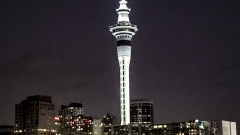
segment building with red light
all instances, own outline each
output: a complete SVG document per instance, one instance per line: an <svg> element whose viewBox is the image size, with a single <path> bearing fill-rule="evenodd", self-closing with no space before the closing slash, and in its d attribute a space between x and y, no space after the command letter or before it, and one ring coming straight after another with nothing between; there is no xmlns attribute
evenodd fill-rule
<svg viewBox="0 0 240 135"><path fill-rule="evenodd" d="M83 115L84 111L84 109L81 103L71 103L67 106L62 105L61 107L61 110L59 112L60 133L63 135L84 134L93 134L93 118L91 117L85 116Z"/></svg>

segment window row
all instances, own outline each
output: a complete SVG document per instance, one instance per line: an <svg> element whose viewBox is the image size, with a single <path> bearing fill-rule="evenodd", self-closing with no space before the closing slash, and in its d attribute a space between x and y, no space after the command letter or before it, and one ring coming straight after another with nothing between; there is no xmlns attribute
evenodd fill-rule
<svg viewBox="0 0 240 135"><path fill-rule="evenodd" d="M117 38L131 38L131 36L127 35L120 35L122 36L117 36Z"/></svg>

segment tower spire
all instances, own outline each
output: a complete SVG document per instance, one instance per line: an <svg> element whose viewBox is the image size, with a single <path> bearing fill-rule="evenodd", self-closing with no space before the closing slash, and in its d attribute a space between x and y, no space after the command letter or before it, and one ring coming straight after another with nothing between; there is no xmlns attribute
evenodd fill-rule
<svg viewBox="0 0 240 135"><path fill-rule="evenodd" d="M126 0L122 0L118 3L120 3L120 5L118 9L116 10L118 13L118 22L127 21L125 22L130 22L129 18L129 14L130 10L127 6L127 1Z"/></svg>

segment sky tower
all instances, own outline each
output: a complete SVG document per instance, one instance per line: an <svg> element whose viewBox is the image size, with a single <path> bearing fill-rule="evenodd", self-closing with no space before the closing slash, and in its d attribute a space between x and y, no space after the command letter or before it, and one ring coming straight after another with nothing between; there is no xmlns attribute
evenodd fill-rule
<svg viewBox="0 0 240 135"><path fill-rule="evenodd" d="M129 81L129 68L131 56L131 40L133 36L136 32L138 30L136 25L131 24L129 18L130 9L127 6L127 2L126 0L122 0L118 3L120 3L120 7L116 10L118 13L118 21L116 25L110 26L110 32L116 37L117 41L117 51L119 64L120 70L120 90L121 118L121 125L128 125L130 122L130 100Z"/></svg>

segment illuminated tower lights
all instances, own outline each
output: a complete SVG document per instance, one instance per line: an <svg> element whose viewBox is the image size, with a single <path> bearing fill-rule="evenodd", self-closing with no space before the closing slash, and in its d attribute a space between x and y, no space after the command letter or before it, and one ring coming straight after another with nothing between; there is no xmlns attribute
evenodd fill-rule
<svg viewBox="0 0 240 135"><path fill-rule="evenodd" d="M131 40L133 36L138 31L137 26L130 23L129 16L130 10L127 6L127 2L126 0L122 0L118 3L120 3L120 7L116 10L118 13L118 21L116 25L110 26L110 32L116 37L117 41L117 51L119 64L120 70L120 94L121 114L121 125L126 125L130 124L130 100L129 81L129 68L131 56Z"/></svg>

